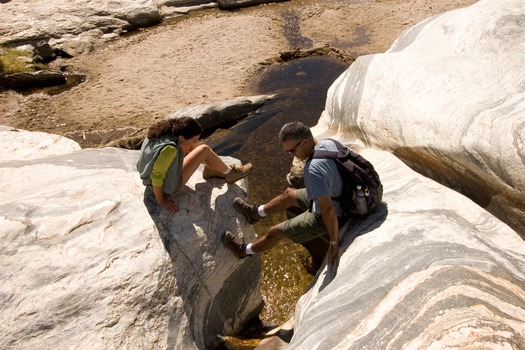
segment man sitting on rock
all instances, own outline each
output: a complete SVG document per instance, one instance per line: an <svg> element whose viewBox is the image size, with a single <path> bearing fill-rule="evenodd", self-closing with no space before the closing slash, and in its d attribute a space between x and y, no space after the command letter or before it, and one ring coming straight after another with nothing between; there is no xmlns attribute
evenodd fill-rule
<svg viewBox="0 0 525 350"><path fill-rule="evenodd" d="M278 241L286 237L297 243L301 243L323 235L328 234L330 241L330 246L328 252L328 265L333 263L339 249L338 231L340 226L344 223L343 212L339 202L331 199L340 195L343 189L342 180L336 164L332 159L309 159L305 165L304 176L305 188L301 189L288 188L284 192L263 205L249 204L237 197L234 201L234 206L236 210L245 215L250 224L254 224L268 214L284 210L293 206L301 208L304 212L297 216L271 227L266 235L249 244L243 242L228 231L223 234L222 241L226 248L232 251L238 259L242 259L248 256L268 250L274 247ZM317 150L338 151L336 144L330 140L323 140L319 141L313 137L309 127L301 122L295 122L284 125L279 134L279 138L285 150L301 160L307 160ZM310 203L311 199L313 202L310 210Z"/></svg>

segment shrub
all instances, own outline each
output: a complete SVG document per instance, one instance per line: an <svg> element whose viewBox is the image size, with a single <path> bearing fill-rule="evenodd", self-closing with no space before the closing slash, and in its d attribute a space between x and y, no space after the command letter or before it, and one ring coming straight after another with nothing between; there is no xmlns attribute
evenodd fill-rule
<svg viewBox="0 0 525 350"><path fill-rule="evenodd" d="M29 59L32 55L30 53L25 51L5 48L0 47L0 74L8 74L24 72L33 72L40 68L32 64Z"/></svg>

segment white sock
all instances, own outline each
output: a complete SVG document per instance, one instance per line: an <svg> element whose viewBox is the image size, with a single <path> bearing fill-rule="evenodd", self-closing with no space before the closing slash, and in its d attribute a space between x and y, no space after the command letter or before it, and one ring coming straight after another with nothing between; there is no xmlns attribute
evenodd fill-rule
<svg viewBox="0 0 525 350"><path fill-rule="evenodd" d="M246 254L251 255L255 254L254 253L252 249L251 250L252 244L253 243L249 243L248 245L247 243L245 250Z"/></svg>
<svg viewBox="0 0 525 350"><path fill-rule="evenodd" d="M228 169L224 172L223 173L224 175L225 173L225 175L230 173L232 169L232 168L228 166Z"/></svg>
<svg viewBox="0 0 525 350"><path fill-rule="evenodd" d="M265 213L264 206L265 205L260 205L257 210L257 211L259 215L259 216L264 217L268 214Z"/></svg>

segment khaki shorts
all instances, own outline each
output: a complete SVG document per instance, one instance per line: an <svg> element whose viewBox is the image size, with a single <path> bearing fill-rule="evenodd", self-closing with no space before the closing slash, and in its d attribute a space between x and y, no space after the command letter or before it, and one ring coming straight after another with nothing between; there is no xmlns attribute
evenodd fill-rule
<svg viewBox="0 0 525 350"><path fill-rule="evenodd" d="M319 236L322 236L328 234L321 215L308 211L309 207L309 203L306 196L306 189L298 189L295 193L296 199L300 207L305 212L280 224L279 228L286 237L297 243L303 243Z"/></svg>

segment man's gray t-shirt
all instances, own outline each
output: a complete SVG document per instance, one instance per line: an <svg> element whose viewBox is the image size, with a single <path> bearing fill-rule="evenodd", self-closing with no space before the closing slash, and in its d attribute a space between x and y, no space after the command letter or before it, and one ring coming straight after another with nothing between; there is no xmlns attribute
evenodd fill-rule
<svg viewBox="0 0 525 350"><path fill-rule="evenodd" d="M320 214L320 207L317 198L323 196L337 197L341 194L343 186L341 177L334 160L330 159L312 159L305 164L304 180L308 199L310 201L314 199L312 211L316 213ZM336 144L330 140L322 140L315 146L314 151L324 150L329 151L338 151ZM342 216L342 210L339 202L332 200L337 216Z"/></svg>

